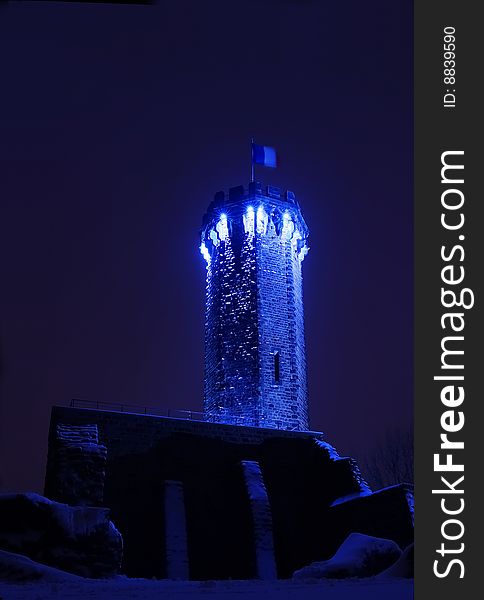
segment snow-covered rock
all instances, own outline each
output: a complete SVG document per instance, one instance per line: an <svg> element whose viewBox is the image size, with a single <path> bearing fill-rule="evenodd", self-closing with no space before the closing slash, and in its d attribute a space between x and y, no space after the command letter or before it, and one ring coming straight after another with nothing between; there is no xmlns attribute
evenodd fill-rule
<svg viewBox="0 0 484 600"><path fill-rule="evenodd" d="M333 501L331 508L331 522L335 531L342 531L347 535L351 532L358 532L380 538L393 540L403 549L413 542L413 486L406 484L395 485L367 494L363 493L340 497Z"/></svg>
<svg viewBox="0 0 484 600"><path fill-rule="evenodd" d="M403 552L399 559L392 565L378 576L380 578L390 578L394 577L399 578L413 578L414 574L414 545L410 544Z"/></svg>
<svg viewBox="0 0 484 600"><path fill-rule="evenodd" d="M396 562L403 553L396 543L390 540L369 536L358 533L352 533L345 540L331 559L320 562L315 562L295 572L293 576L294 579L328 578L369 577L380 573Z"/></svg>
<svg viewBox="0 0 484 600"><path fill-rule="evenodd" d="M115 574L119 571L122 555L122 537L109 519L109 509L96 507L74 507L52 501L35 493L0 495L0 549L20 554L40 563L86 577L107 577Z"/></svg>
<svg viewBox="0 0 484 600"><path fill-rule="evenodd" d="M13 582L42 581L56 582L71 581L82 581L81 577L33 561L25 556L0 550L0 580L4 581Z"/></svg>

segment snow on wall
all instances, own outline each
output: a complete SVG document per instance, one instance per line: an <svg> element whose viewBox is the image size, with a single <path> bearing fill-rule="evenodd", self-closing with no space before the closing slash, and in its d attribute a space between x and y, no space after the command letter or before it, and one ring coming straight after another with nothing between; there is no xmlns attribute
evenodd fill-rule
<svg viewBox="0 0 484 600"><path fill-rule="evenodd" d="M277 574L274 551L273 538L272 515L268 497L259 463L256 461L241 461L244 478L249 497L253 522L253 528L255 544L257 569L257 575L259 579L270 580L277 579Z"/></svg>
<svg viewBox="0 0 484 600"><path fill-rule="evenodd" d="M339 454L335 448L331 445L328 443L324 441L319 439L315 439L315 442L318 447L324 450L328 453L329 458L333 460L338 460L341 458Z"/></svg>
<svg viewBox="0 0 484 600"><path fill-rule="evenodd" d="M356 482L359 487L359 491L336 499L332 504L332 507L340 503L359 497L366 496L372 494L372 490L368 484L364 479L358 466L355 460L351 458L345 458L350 462L353 475ZM341 460L343 459L332 445L320 439L315 439L314 441L318 447L324 450L332 460Z"/></svg>
<svg viewBox="0 0 484 600"><path fill-rule="evenodd" d="M57 425L62 422L77 425L98 423L100 441L108 447L105 502L112 510L113 519L125 537L125 570L131 576L166 577L164 507L164 480L182 481L184 486L191 577L201 579L253 577L257 573L252 514L240 461L257 461L262 469L271 511L274 547L278 577L288 577L302 565L295 555L300 551L305 564L331 554L352 521L358 522L358 531L409 543L412 524L404 494L390 493L384 497L377 493L364 497L370 491L356 475L356 468L350 459L339 455L320 433L234 426L225 424L103 411L55 407L52 416L50 444L55 444ZM141 511L132 509L138 506L140 496L149 496ZM242 557L236 565L230 558L234 554Z"/></svg>
<svg viewBox="0 0 484 600"><path fill-rule="evenodd" d="M186 520L184 494L182 482L178 481L166 480L164 486L165 524L166 575L168 579L172 579L189 580L189 564L187 544Z"/></svg>

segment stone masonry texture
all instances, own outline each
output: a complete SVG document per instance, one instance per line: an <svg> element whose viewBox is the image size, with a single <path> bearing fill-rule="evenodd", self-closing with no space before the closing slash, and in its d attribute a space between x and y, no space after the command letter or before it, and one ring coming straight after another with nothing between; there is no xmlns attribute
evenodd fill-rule
<svg viewBox="0 0 484 600"><path fill-rule="evenodd" d="M347 535L347 524L351 517L358 531L369 534L374 531L399 543L411 538L413 529L410 510L403 500L392 501L384 520L380 520L386 495L371 494L352 459L342 457L316 432L303 432L241 426L117 412L59 407L53 407L51 419L47 480L57 483L55 452L58 425L73 427L96 424L100 443L107 448L103 505L110 508L111 518L123 537L124 545L122 572L133 577L168 577L170 573L165 515L171 510L166 504L166 481L176 481L183 487L185 510L189 577L196 580L215 579L242 579L258 577L257 538L250 496L242 467L243 460L258 463L265 486L272 516L274 554L278 578L290 577L294 571L312 562L330 557ZM365 502L346 502L341 507L332 505L339 499L362 496L369 497Z"/></svg>
<svg viewBox="0 0 484 600"><path fill-rule="evenodd" d="M55 465L46 481L46 494L53 500L59 500L68 504L91 506L101 506L103 502L103 492L105 475L106 455L106 447L99 443L97 425L90 423L79 425L71 425L59 423L51 434L50 461Z"/></svg>
<svg viewBox="0 0 484 600"><path fill-rule="evenodd" d="M308 250L307 243L308 231L294 194L288 191L283 197L279 189L269 186L264 190L260 184L252 182L247 192L242 186L230 190L228 195L219 191L209 208L203 222L201 251L207 262L205 341L205 375L204 410L206 419L217 422L291 430L305 430L309 428L302 282L302 262Z"/></svg>

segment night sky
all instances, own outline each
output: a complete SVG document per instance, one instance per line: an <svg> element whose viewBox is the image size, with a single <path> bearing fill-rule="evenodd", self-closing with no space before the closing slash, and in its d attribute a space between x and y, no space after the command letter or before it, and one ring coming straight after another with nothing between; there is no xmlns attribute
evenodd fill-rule
<svg viewBox="0 0 484 600"><path fill-rule="evenodd" d="M310 230L310 252L303 264L311 421L312 429L323 431L340 452L363 456L386 431L412 422L412 262L412 43L411 0L349 0L345 2L278 0L161 0L152 7L25 2L0 6L0 53L2 57L0 104L0 322L0 490L42 490L51 405L67 405L71 398L201 410L203 381L204 262L198 251L198 231L204 211L217 190L248 183L250 171L249 139L277 147L280 163L278 170L257 168L258 180L295 191Z"/></svg>

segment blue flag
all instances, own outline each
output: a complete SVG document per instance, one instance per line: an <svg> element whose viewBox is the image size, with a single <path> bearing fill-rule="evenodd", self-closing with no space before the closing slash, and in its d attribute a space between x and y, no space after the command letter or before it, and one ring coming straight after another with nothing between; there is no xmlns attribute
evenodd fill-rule
<svg viewBox="0 0 484 600"><path fill-rule="evenodd" d="M252 162L255 164L260 164L265 166L274 168L277 167L277 161L276 152L274 148L266 146L259 145L252 143Z"/></svg>

